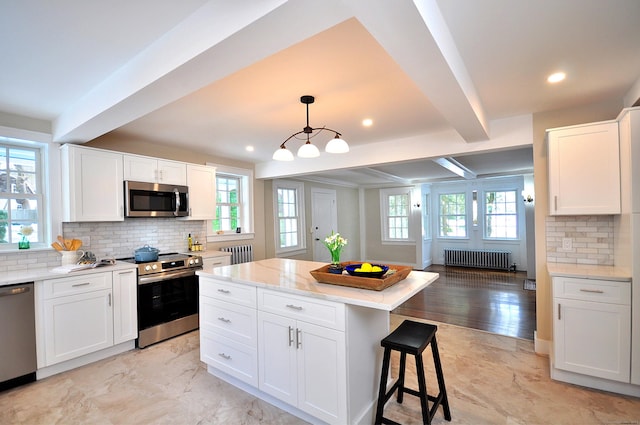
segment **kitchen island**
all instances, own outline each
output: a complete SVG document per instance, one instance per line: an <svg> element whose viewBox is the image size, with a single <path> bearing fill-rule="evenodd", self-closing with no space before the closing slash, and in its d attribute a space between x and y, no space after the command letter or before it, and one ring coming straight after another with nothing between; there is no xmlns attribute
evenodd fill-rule
<svg viewBox="0 0 640 425"><path fill-rule="evenodd" d="M201 360L207 364L208 372L262 399L312 423L351 424L369 424L373 421L382 355L380 340L389 333L389 313L394 309L437 279L439 274L412 271L407 278L382 291L373 291L316 282L309 272L322 267L324 263L276 258L200 271L200 340Z"/></svg>

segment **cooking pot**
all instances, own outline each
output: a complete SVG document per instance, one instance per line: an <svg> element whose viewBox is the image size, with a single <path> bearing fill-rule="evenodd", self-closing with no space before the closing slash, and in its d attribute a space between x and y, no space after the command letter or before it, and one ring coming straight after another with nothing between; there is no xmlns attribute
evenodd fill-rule
<svg viewBox="0 0 640 425"><path fill-rule="evenodd" d="M159 250L148 245L144 245L143 247L139 248L134 251L135 261L138 262L146 262L157 261L158 257Z"/></svg>

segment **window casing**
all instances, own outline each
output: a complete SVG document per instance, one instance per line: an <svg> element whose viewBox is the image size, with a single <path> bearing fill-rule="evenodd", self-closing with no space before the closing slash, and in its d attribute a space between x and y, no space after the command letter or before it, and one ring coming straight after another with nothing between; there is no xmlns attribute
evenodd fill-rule
<svg viewBox="0 0 640 425"><path fill-rule="evenodd" d="M274 206L275 246L276 254L287 254L292 255L304 251L306 248L305 228L304 187L303 183L282 180L274 181L273 194L274 192Z"/></svg>
<svg viewBox="0 0 640 425"><path fill-rule="evenodd" d="M467 234L466 197L465 193L444 193L439 195L439 205L438 236L442 238L466 238Z"/></svg>
<svg viewBox="0 0 640 425"><path fill-rule="evenodd" d="M46 239L45 226L47 219L47 213L44 201L43 162L44 149L39 143L22 141L4 137L0 137L0 249L15 249L22 236L21 231L27 228L31 229L32 233L23 232L31 244L43 243Z"/></svg>
<svg viewBox="0 0 640 425"><path fill-rule="evenodd" d="M381 203L382 229L382 242L404 242L411 241L410 223L411 205L411 188L397 188L393 189L380 189Z"/></svg>
<svg viewBox="0 0 640 425"><path fill-rule="evenodd" d="M488 239L518 239L518 233L517 200L517 190L509 190L507 191L486 191L484 196L485 210L485 216L484 237Z"/></svg>
<svg viewBox="0 0 640 425"><path fill-rule="evenodd" d="M220 231L226 232L235 231L241 224L242 211L241 194L241 180L238 176L224 175L220 175L216 174L216 217L212 223L214 233Z"/></svg>
<svg viewBox="0 0 640 425"><path fill-rule="evenodd" d="M239 239L253 239L253 174L251 170L215 164L207 164L216 167L216 218L212 220L207 228L207 241L212 242L228 241ZM241 233L236 233L239 227Z"/></svg>

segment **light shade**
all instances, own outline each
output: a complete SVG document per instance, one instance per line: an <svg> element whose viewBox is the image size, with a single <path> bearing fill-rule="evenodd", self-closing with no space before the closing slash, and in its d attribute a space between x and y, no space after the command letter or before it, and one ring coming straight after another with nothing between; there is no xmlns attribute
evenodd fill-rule
<svg viewBox="0 0 640 425"><path fill-rule="evenodd" d="M349 152L349 147L347 143L336 134L335 138L329 141L325 147L325 151L329 153L344 153Z"/></svg>
<svg viewBox="0 0 640 425"><path fill-rule="evenodd" d="M317 157L321 154L320 153L317 147L309 142L307 142L301 146L297 151L297 155L302 158L312 158Z"/></svg>
<svg viewBox="0 0 640 425"><path fill-rule="evenodd" d="M290 151L284 147L282 147L277 149L274 153L272 157L273 160L282 161L293 161L294 157L291 151Z"/></svg>

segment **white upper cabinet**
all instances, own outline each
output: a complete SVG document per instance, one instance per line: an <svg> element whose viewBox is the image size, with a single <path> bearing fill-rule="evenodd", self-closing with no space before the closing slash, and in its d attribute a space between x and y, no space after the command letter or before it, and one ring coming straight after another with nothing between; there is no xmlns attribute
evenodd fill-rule
<svg viewBox="0 0 640 425"><path fill-rule="evenodd" d="M138 181L143 182L180 185L185 186L187 183L187 172L185 163L136 155L124 154L124 180Z"/></svg>
<svg viewBox="0 0 640 425"><path fill-rule="evenodd" d="M68 222L119 221L124 221L123 202L123 156L119 153L69 144L61 146L63 209L63 221Z"/></svg>
<svg viewBox="0 0 640 425"><path fill-rule="evenodd" d="M620 168L618 122L612 121L548 130L548 144L550 215L583 215L620 214Z"/></svg>
<svg viewBox="0 0 640 425"><path fill-rule="evenodd" d="M187 164L187 185L189 189L189 216L183 218L189 220L207 220L215 218L216 210L216 188L215 167L193 164Z"/></svg>

